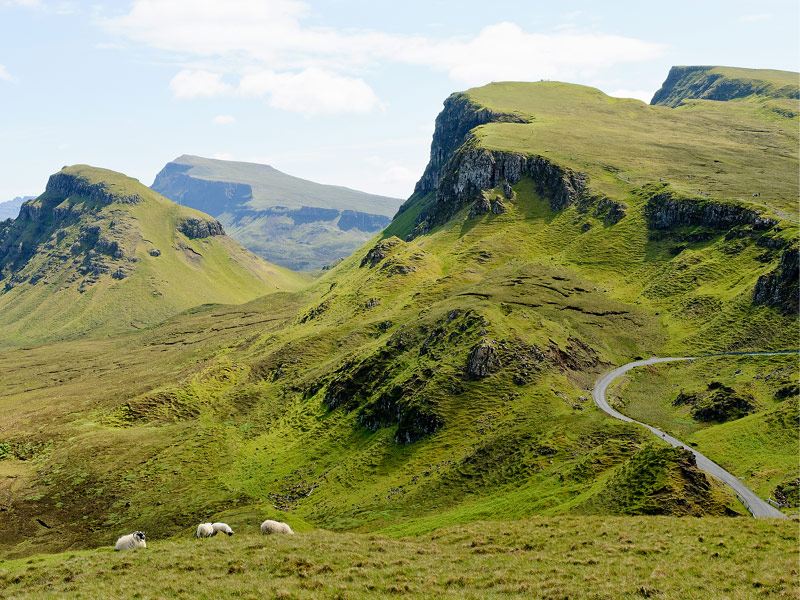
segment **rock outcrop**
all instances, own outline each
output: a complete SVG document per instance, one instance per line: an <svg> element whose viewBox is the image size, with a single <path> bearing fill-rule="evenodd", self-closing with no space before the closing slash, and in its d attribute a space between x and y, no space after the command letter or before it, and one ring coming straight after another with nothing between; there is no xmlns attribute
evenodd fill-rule
<svg viewBox="0 0 800 600"><path fill-rule="evenodd" d="M221 235L226 235L222 226L217 220L203 220L195 218L187 218L180 222L178 226L178 230L190 239L199 239Z"/></svg>
<svg viewBox="0 0 800 600"><path fill-rule="evenodd" d="M736 226L748 225L757 230L767 230L778 224L777 220L765 217L755 210L738 204L697 198L682 197L671 191L660 191L649 195L645 211L648 228L656 230L665 230L683 226L695 226L700 225L716 229L726 230Z"/></svg>
<svg viewBox="0 0 800 600"><path fill-rule="evenodd" d="M798 314L800 310L800 267L799 252L796 246L783 252L778 266L770 273L759 278L753 290L752 297L753 304L770 306L779 309L787 314Z"/></svg>
<svg viewBox="0 0 800 600"><path fill-rule="evenodd" d="M123 195L111 193L104 182L92 184L80 177L67 173L56 173L49 178L45 193L65 198L75 197L88 199L99 202L104 205L108 205L114 202L129 204L135 204L142 201L139 194Z"/></svg>
<svg viewBox="0 0 800 600"><path fill-rule="evenodd" d="M415 187L415 193L427 193L438 189L445 165L459 148L469 139L471 130L478 126L492 122L510 122L525 123L529 120L520 115L496 112L475 103L465 93L454 93L445 100L443 109L437 117L430 154L430 160L423 175Z"/></svg>
<svg viewBox="0 0 800 600"><path fill-rule="evenodd" d="M501 186L506 190L527 175L533 180L539 195L549 200L552 210L561 210L580 199L586 187L586 175L558 165L541 156L490 150L478 147L470 141L452 156L446 165L444 177L439 181L435 203L420 216L419 222L409 237L413 238L450 219L465 205L476 200L480 201L483 192ZM495 206L490 205L491 212L495 212ZM474 214L480 214L480 205ZM504 205L496 214L504 211Z"/></svg>

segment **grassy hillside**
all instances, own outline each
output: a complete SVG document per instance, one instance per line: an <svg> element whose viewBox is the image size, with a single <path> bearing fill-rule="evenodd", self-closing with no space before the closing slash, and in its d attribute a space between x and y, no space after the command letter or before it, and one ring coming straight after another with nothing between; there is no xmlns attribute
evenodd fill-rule
<svg viewBox="0 0 800 600"><path fill-rule="evenodd" d="M514 597L619 599L700 597L737 599L797 597L796 523L715 519L564 517L528 519L512 523L484 522L446 528L430 534L404 538L316 531L287 536L259 536L252 522L235 527L236 534L203 540L191 539L188 531L169 541L148 541L147 549L118 553L109 548L0 562L0 597L27 599L120 597L130 595L146 600L166 597L208 599L225 597L298 599L323 598L365 599L398 597L478 599Z"/></svg>
<svg viewBox="0 0 800 600"><path fill-rule="evenodd" d="M0 355L7 393L0 399L3 497L11 526L0 531L0 545L8 556L109 544L121 533L143 528L154 540L170 536L211 518L276 517L304 526L408 536L475 521L565 515L733 515L745 511L731 494L697 470L687 454L671 448L638 427L607 418L589 399L595 377L612 366L645 356L798 346L797 313L790 308L796 228L766 208L732 200L701 198L662 181L642 167L640 183L598 167L607 153L598 136L581 145L578 133L596 109L595 124L627 115L631 106L668 120L630 119L631 145L657 142L689 111L607 99L583 86L495 84L470 92L467 101L502 90L508 104L491 104L491 113L552 105L552 115L539 110L533 123L485 122L443 164L437 188L415 193L389 228L300 292L270 295L237 307L198 307L148 331L99 342L83 340ZM548 138L565 162L529 157L536 124L558 124L565 139ZM797 169L797 154L782 157L776 150L774 179L791 187L788 164ZM440 148L457 137L441 117L433 143ZM749 464L760 471L775 467L776 457L762 451ZM760 143L738 146L755 164L767 156ZM607 158L626 158L628 150L612 147ZM791 138L790 126L782 121L776 128ZM723 107L732 130L740 123ZM583 147L586 159L568 158ZM732 171L719 181L736 182ZM555 89L562 89L556 112Z"/></svg>
<svg viewBox="0 0 800 600"><path fill-rule="evenodd" d="M277 290L295 290L308 280L303 276L268 264L224 235L205 235L204 231L190 229L212 222L207 215L171 202L132 179L108 170L80 165L65 168L50 181L54 182L43 195L24 204L20 216L1 233L0 273L5 286L0 293L0 337L3 344L21 344L73 337L85 334L102 335L151 326L187 308L206 303L240 303Z"/></svg>
<svg viewBox="0 0 800 600"><path fill-rule="evenodd" d="M686 363L668 363L635 370L627 375L624 381L616 386L614 394L619 399L617 404L624 413L634 418L657 426L694 446L701 452L743 479L751 488L764 497L770 495L780 484L797 487L800 442L797 433L799 407L798 384L800 377L796 355L783 356L706 358Z"/></svg>

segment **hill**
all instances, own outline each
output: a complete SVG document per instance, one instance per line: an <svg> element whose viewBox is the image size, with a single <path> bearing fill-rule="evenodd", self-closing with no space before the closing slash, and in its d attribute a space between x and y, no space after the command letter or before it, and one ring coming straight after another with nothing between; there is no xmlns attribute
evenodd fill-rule
<svg viewBox="0 0 800 600"><path fill-rule="evenodd" d="M266 260L296 270L315 270L346 256L388 224L401 201L397 199L374 195L338 186L323 185L288 175L267 165L210 159L185 155L169 163L158 173L152 186L154 190L177 202L207 212L222 222L232 237Z"/></svg>
<svg viewBox="0 0 800 600"><path fill-rule="evenodd" d="M493 84L450 96L437 120L429 164L414 193L387 229L300 292L273 294L240 306L197 307L145 332L106 340L82 340L0 354L6 392L0 400L3 490L9 525L0 532L0 546L10 556L112 543L118 534L143 528L153 540L178 534L202 520L243 516L286 519L301 526L407 535L476 521L564 515L736 515L745 512L734 496L701 472L688 456L633 425L610 419L589 401L596 376L613 366L646 356L695 355L727 350L797 348L797 227L778 212L797 218L787 199L797 191L797 118L764 111L757 103L704 100L674 108L616 99L584 86L542 82ZM763 493L777 483L763 474L785 465L784 457L759 450L730 470ZM760 406L739 431L750 438L774 417L772 402ZM789 394L778 430L794 436L800 398ZM712 458L723 443L706 444L697 434L698 449ZM762 185L762 204L738 191ZM698 375L680 371L668 391ZM703 194L686 182L701 178Z"/></svg>
<svg viewBox="0 0 800 600"><path fill-rule="evenodd" d="M688 100L701 99L724 101L739 99L779 100L797 100L800 96L800 79L795 72L772 70L762 70L713 66L678 66L671 69L662 87L654 94L651 104L675 107Z"/></svg>
<svg viewBox="0 0 800 600"><path fill-rule="evenodd" d="M20 208L23 202L33 198L32 196L27 196L25 197L16 197L10 201L0 202L0 220L13 219L17 217Z"/></svg>
<svg viewBox="0 0 800 600"><path fill-rule="evenodd" d="M153 192L135 180L107 170L79 165L65 168L50 178L45 193L22 204L17 220L0 223L0 336L5 344L21 344L73 337L86 334L102 335L149 327L183 310L204 303L240 303L279 289L295 290L304 282L304 277L268 264L226 237L219 223L198 211L178 205Z"/></svg>

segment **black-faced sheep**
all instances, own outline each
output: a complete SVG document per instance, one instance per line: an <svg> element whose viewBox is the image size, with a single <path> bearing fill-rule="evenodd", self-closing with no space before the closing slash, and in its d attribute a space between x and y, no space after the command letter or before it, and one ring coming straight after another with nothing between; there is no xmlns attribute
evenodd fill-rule
<svg viewBox="0 0 800 600"><path fill-rule="evenodd" d="M286 534L293 535L294 533L291 529L288 524L271 520L266 520L260 525L261 533L265 535L276 534Z"/></svg>
<svg viewBox="0 0 800 600"><path fill-rule="evenodd" d="M212 526L214 533L223 533L229 536L233 535L233 531L230 526L225 523L215 522Z"/></svg>
<svg viewBox="0 0 800 600"><path fill-rule="evenodd" d="M120 537L115 544L115 548L117 551L134 549L137 548L146 548L145 535L143 531L136 531L136 532Z"/></svg>

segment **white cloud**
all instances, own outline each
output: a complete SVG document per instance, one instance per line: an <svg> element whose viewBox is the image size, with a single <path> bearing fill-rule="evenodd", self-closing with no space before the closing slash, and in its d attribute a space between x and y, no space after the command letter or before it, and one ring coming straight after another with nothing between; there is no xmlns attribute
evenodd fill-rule
<svg viewBox="0 0 800 600"><path fill-rule="evenodd" d="M13 78L11 74L9 74L4 65L0 64L0 80L13 81L14 78Z"/></svg>
<svg viewBox="0 0 800 600"><path fill-rule="evenodd" d="M268 97L271 107L313 114L329 114L337 112L368 112L382 105L364 78L372 70L391 63L415 65L446 73L451 79L469 85L481 85L496 80L578 79L588 77L623 63L648 61L664 53L663 46L633 38L576 29L538 33L525 32L518 24L507 22L489 25L470 38L393 34L364 30L342 30L307 25L310 9L305 3L293 0L135 0L128 13L100 22L112 34L178 54L181 60L201 59L202 67L188 65L170 84L176 96L183 98L229 94L232 86L222 80L240 79L239 92L246 95Z"/></svg>
<svg viewBox="0 0 800 600"><path fill-rule="evenodd" d="M231 115L219 115L214 118L214 124L231 124L235 122L235 118Z"/></svg>
<svg viewBox="0 0 800 600"><path fill-rule="evenodd" d="M222 74L203 70L183 70L174 76L170 83L170 87L174 95L178 98L188 99L200 97L213 97L229 93L233 90L232 86L222 81Z"/></svg>
<svg viewBox="0 0 800 600"><path fill-rule="evenodd" d="M354 112L359 113L369 112L380 103L372 88L361 79L337 75L320 69L310 68L297 73L278 73L268 70L246 75L240 82L239 92L247 96L270 96L269 105L275 108L297 112L308 115Z"/></svg>
<svg viewBox="0 0 800 600"><path fill-rule="evenodd" d="M36 8L41 6L41 0L3 0L3 6L18 6L32 8Z"/></svg>
<svg viewBox="0 0 800 600"><path fill-rule="evenodd" d="M654 91L642 90L619 89L608 93L609 96L620 98L632 98L637 99L649 104L655 92Z"/></svg>
<svg viewBox="0 0 800 600"><path fill-rule="evenodd" d="M759 14L742 15L738 20L742 22L753 22L769 20L772 18L772 14L768 13L757 13Z"/></svg>

